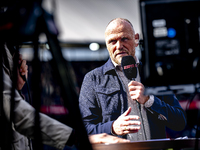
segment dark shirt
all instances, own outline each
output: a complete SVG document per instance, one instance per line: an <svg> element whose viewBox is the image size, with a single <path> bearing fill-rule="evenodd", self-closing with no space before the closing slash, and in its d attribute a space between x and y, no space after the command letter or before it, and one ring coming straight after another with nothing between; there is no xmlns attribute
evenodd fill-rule
<svg viewBox="0 0 200 150"><path fill-rule="evenodd" d="M110 59L104 64L104 65L93 70L87 73L84 78L81 89L79 99L79 105L80 109L83 119L88 134L93 134L104 133L111 134L112 123L123 113L127 110L127 96L125 87L120 83L122 83L118 77L116 73L115 68ZM183 130L186 124L186 119L184 110L181 107L177 99L173 94L168 96L163 96L159 98L154 95L154 101L153 105L148 109L152 111L147 111L147 116L149 123L151 135L151 139L166 138L165 128L166 126L174 130ZM159 119L158 114L164 115L168 121Z"/></svg>

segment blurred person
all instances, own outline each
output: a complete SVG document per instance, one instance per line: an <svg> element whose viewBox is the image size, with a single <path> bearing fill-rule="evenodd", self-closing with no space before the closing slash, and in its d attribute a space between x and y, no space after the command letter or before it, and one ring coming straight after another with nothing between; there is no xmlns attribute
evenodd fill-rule
<svg viewBox="0 0 200 150"><path fill-rule="evenodd" d="M18 74L14 100L14 108L13 113L14 111L13 126L13 135L12 148L16 150L28 150L32 148L32 146L28 139L29 138L33 138L34 131L35 113L35 109L28 103L24 99L20 91L25 83L21 76L24 75L27 77L28 67L26 64L26 60L22 60L21 54L19 57L19 63L20 67L18 69L17 74ZM44 114L40 114L40 123L42 140L43 144L46 144L54 147L58 149L63 149L67 145L73 145L73 132L72 128L61 123L51 118ZM3 93L3 108L5 115L8 120L10 119L10 108L11 94L13 75L13 61L15 54L15 52L8 48L7 44L5 44L3 49L0 51L4 51L2 67L3 67L3 82L4 86Z"/></svg>
<svg viewBox="0 0 200 150"><path fill-rule="evenodd" d="M145 86L140 82L141 71L138 73L135 81L128 80L123 73L121 67L121 60L123 56L133 56L140 68L141 64L135 54L135 47L137 47L139 42L139 34L135 32L133 26L129 20L122 18L117 18L110 21L105 30L105 38L106 46L108 50L110 58L105 64L87 73L84 78L79 97L79 105L83 120L85 126L88 134L92 134L107 133L107 134L117 136L128 139L132 141L138 141L145 140L166 138L166 133L165 128L167 127L176 131L183 130L186 124L186 118L184 110L181 107L175 95L170 95L157 97L153 95L145 95ZM141 109L141 114L138 106L137 101Z"/></svg>
<svg viewBox="0 0 200 150"><path fill-rule="evenodd" d="M19 53L19 60L18 62L20 67L17 70L17 83L15 92L14 103L14 112L15 116L13 120L13 133L12 150L28 150L32 149L32 145L29 139L34 139L34 132L35 110L30 104L26 102L23 96L20 91L26 82L22 78L23 75L25 75L27 79L28 67L26 64L26 60L23 60L21 55ZM40 126L42 139L42 143L62 150L66 146L72 146L77 144L77 136L74 130L70 127L55 120L44 114L40 113ZM3 69L3 81L4 85L3 96L3 110L9 122L10 116L10 108L11 94L13 75L13 60L15 56L15 52L8 48L6 43L1 50L3 53L2 67ZM92 144L101 143L110 143L129 142L129 140L126 140L105 134L100 134L96 135L89 136L89 139Z"/></svg>

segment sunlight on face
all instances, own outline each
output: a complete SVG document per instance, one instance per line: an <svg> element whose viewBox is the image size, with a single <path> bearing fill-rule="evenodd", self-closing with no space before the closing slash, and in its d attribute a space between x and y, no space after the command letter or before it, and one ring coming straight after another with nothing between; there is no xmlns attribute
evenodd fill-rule
<svg viewBox="0 0 200 150"><path fill-rule="evenodd" d="M111 58L114 62L120 65L121 64L121 60L123 56L132 55L134 58L135 54L135 49L136 45L135 40L135 35L134 30L130 23L127 22L127 21L120 19L119 19L112 21L107 27L105 33L105 40L108 51Z"/></svg>

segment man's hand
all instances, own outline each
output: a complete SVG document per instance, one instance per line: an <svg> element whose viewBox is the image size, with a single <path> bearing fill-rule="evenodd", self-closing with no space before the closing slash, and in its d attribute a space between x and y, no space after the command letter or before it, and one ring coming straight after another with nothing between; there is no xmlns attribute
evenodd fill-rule
<svg viewBox="0 0 200 150"><path fill-rule="evenodd" d="M124 134L139 132L137 131L141 128L140 127L141 122L136 119L139 119L139 116L135 115L129 115L129 114L131 111L131 107L129 107L127 111L122 114L122 115L118 117L118 119L113 122L112 128L112 132L117 135L126 135Z"/></svg>
<svg viewBox="0 0 200 150"><path fill-rule="evenodd" d="M103 133L99 134L89 135L89 139L91 144L95 144L106 143L126 143L131 141L121 138L119 138L115 136L109 135L105 133Z"/></svg>
<svg viewBox="0 0 200 150"><path fill-rule="evenodd" d="M145 104L146 102L147 100L148 102L149 96L144 95L144 91L145 89L142 83L135 81L131 81L128 85L130 95L132 100L136 100L141 104Z"/></svg>
<svg viewBox="0 0 200 150"><path fill-rule="evenodd" d="M26 75L25 76L27 79L28 71L28 66L26 64L26 60L24 60L23 61L22 56L23 55L19 54L19 61L18 62L20 67L18 68L17 73L17 88L16 86L17 90L21 90L25 83L25 82L22 77L22 76Z"/></svg>

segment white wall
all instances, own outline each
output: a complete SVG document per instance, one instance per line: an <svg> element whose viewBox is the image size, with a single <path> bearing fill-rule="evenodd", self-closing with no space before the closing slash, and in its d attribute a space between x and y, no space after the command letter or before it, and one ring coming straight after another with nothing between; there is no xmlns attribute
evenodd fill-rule
<svg viewBox="0 0 200 150"><path fill-rule="evenodd" d="M106 26L110 20L117 17L121 17L129 19L132 23L137 33L141 34L140 18L139 11L139 0L54 0L52 6L52 1L48 0L44 0L44 6L48 11L52 11L55 6L54 18L55 16L57 26L60 32L59 39L64 42L69 42L71 41L76 42L80 42L97 41L104 42L104 31Z"/></svg>

